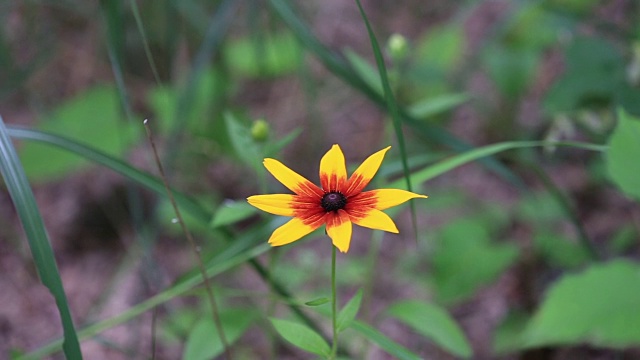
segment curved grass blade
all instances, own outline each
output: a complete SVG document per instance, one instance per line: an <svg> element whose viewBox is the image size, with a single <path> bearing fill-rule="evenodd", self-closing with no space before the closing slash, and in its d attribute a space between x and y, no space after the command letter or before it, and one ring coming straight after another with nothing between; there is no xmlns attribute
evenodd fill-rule
<svg viewBox="0 0 640 360"><path fill-rule="evenodd" d="M146 35L140 14L138 5L136 1L130 0L130 5L136 24L139 33L141 37L145 53L155 81L157 86L161 86L162 83L158 72L156 64L151 52L148 39Z"/></svg>
<svg viewBox="0 0 640 360"><path fill-rule="evenodd" d="M12 137L27 140L32 140L45 143L68 151L111 169L141 185L163 196L165 195L165 190L161 181L154 177L135 168L123 161L70 139L45 132L19 127L10 126L7 133ZM195 201L179 192L173 191L179 205L195 217L204 222L208 222L211 218L211 214Z"/></svg>
<svg viewBox="0 0 640 360"><path fill-rule="evenodd" d="M410 170L407 161L406 147L402 131L401 120L399 112L399 108L389 82L387 72L382 53L377 40L362 6L359 0L355 0L367 30L376 61L377 66L382 84L385 101L388 109L391 116L399 147L406 184L408 190L412 191L410 175Z"/></svg>
<svg viewBox="0 0 640 360"><path fill-rule="evenodd" d="M551 145L556 146L561 146L574 147L592 151L604 151L608 147L589 143L573 142L559 142L537 141L515 141L511 142L504 142L481 147L452 157L441 161L424 169L414 172L411 176L413 183L419 184L443 174L455 168L470 162L508 150L521 148L542 147ZM402 188L404 181L401 179L388 184L388 187L395 188Z"/></svg>
<svg viewBox="0 0 640 360"><path fill-rule="evenodd" d="M376 61L377 66L382 84L385 101L389 112L391 116L394 129L400 150L401 161L407 190L413 191L410 175L410 171L407 159L406 145L404 139L399 111L399 107L397 103L389 82L387 72L382 53L379 46L377 39L372 29L365 12L359 0L355 0L367 30ZM411 200L410 205L414 233L416 244L418 240L417 219L415 205Z"/></svg>
<svg viewBox="0 0 640 360"><path fill-rule="evenodd" d="M0 116L0 171L17 211L26 234L37 271L43 284L49 289L55 300L62 322L64 337L63 349L67 359L82 359L82 354L66 296L55 259L45 227L30 186L2 118Z"/></svg>

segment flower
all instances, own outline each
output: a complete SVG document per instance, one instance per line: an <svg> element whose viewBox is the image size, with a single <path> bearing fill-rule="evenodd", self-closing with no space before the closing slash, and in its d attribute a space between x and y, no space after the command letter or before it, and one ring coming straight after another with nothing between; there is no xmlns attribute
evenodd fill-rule
<svg viewBox="0 0 640 360"><path fill-rule="evenodd" d="M269 158L264 159L264 166L274 177L295 194L275 194L250 196L247 201L256 208L272 214L293 217L292 219L275 230L268 241L273 246L281 246L297 240L326 224L326 232L336 247L343 253L348 252L352 233L352 223L369 228L398 233L398 229L392 219L381 210L401 204L413 198L426 198L426 196L399 189L382 189L363 191L378 170L383 159L390 146L375 153L367 158L348 179L344 154L338 145L333 145L320 161L320 176L321 188L295 172L277 160Z"/></svg>

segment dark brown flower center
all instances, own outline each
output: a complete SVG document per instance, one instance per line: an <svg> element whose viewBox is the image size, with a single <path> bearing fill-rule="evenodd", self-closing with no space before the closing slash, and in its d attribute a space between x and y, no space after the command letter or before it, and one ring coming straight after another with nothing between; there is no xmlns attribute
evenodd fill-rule
<svg viewBox="0 0 640 360"><path fill-rule="evenodd" d="M332 211L336 211L344 208L347 202L346 197L342 193L338 192L329 192L324 195L322 199L321 204L325 211L329 212Z"/></svg>

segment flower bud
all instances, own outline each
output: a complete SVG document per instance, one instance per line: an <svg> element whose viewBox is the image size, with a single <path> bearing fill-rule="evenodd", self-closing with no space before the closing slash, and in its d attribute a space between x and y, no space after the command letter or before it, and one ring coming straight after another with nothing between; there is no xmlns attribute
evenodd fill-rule
<svg viewBox="0 0 640 360"><path fill-rule="evenodd" d="M270 129L269 124L263 119L258 119L253 122L251 129L251 134L253 139L260 142L264 141L268 138Z"/></svg>
<svg viewBox="0 0 640 360"><path fill-rule="evenodd" d="M387 45L387 50L391 57L395 60L400 60L405 59L407 55L409 50L409 46L408 42L404 36L395 32L389 39Z"/></svg>

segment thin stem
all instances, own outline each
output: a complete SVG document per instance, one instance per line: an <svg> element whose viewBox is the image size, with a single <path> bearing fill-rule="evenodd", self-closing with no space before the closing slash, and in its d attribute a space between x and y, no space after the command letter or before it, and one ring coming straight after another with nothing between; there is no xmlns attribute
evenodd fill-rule
<svg viewBox="0 0 640 360"><path fill-rule="evenodd" d="M333 332L332 349L330 359L335 359L337 353L338 343L337 320L337 306L336 283L336 247L332 245L332 256L331 279L332 301L332 328Z"/></svg>
<svg viewBox="0 0 640 360"><path fill-rule="evenodd" d="M146 119L144 123L147 136L152 149L157 166L166 191L171 204L175 212L178 222L194 253L200 271L202 275L204 284L212 310L213 320L217 330L220 339L224 349L225 356L228 360L232 359L229 345L223 330L219 315L219 311L215 300L212 287L206 273L206 269L202 260L199 246L197 246L183 219L167 180L153 138L150 127Z"/></svg>

